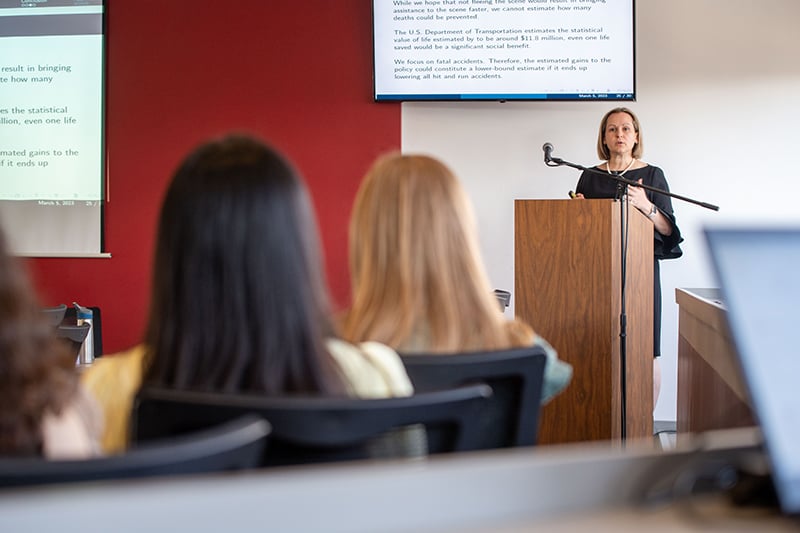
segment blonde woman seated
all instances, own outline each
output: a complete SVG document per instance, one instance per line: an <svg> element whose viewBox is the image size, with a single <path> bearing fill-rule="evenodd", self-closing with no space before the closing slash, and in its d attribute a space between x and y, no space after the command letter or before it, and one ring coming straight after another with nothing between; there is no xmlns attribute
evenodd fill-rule
<svg viewBox="0 0 800 533"><path fill-rule="evenodd" d="M429 352L449 353L484 350L496 350L539 344L548 352L542 401L547 401L565 387L571 379L572 367L558 359L555 350L526 324L504 317L490 285L480 256L474 219L468 199L457 178L444 164L429 156L392 154L379 158L368 172L358 191L349 227L352 306L343 321L343 336L352 342L375 341L387 344L402 353Z"/></svg>
<svg viewBox="0 0 800 533"><path fill-rule="evenodd" d="M4 237L0 231L0 457L43 457L51 459L78 459L90 457L99 452L98 440L102 421L97 407L80 385L73 354L56 338L54 328L45 321L28 278L19 262L7 253Z"/></svg>
<svg viewBox="0 0 800 533"><path fill-rule="evenodd" d="M397 353L378 343L353 345L336 338L330 315L311 201L303 182L289 162L275 150L249 137L232 136L203 145L185 159L171 182L162 207L157 235L149 321L144 344L126 353L103 358L85 373L85 382L104 406L107 429L103 440L106 451L122 451L127 444L132 400L143 383L173 388L215 392L278 395L297 394L372 397L406 396L414 392Z"/></svg>

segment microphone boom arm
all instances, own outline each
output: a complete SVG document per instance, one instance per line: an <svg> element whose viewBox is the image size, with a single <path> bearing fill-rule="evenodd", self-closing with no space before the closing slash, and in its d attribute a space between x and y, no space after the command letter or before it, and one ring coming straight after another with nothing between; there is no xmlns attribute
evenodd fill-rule
<svg viewBox="0 0 800 533"><path fill-rule="evenodd" d="M693 199L654 187L636 182L620 176L600 171L594 168L587 167L555 157L551 157L544 163L550 167L567 166L578 170L591 172L613 180L624 185L635 186L660 194L668 196L712 210L719 211L719 206Z"/></svg>

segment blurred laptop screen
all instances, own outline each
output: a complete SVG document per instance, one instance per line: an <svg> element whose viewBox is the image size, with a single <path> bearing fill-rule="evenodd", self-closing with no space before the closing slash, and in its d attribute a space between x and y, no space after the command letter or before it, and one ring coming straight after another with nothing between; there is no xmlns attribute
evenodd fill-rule
<svg viewBox="0 0 800 533"><path fill-rule="evenodd" d="M729 229L705 229L706 238L727 314L727 320L756 418L760 424L771 466L773 480L783 510L788 513L800 513L800 355L798 345L800 330L800 282L800 229Z"/></svg>

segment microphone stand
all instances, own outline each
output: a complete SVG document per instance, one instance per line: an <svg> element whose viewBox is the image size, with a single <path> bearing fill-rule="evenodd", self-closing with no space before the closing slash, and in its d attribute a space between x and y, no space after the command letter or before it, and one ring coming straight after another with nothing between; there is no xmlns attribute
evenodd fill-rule
<svg viewBox="0 0 800 533"><path fill-rule="evenodd" d="M719 211L719 206L682 196L656 187L645 185L623 177L601 171L594 168L587 167L558 158L554 157L545 158L545 164L550 167L566 166L577 169L582 171L586 171L606 177L624 185L633 185L663 195L668 196L712 210Z"/></svg>
<svg viewBox="0 0 800 533"><path fill-rule="evenodd" d="M626 303L627 251L627 239L629 219L628 202L620 201L620 216L621 220L620 235L621 265L620 339L620 377L621 399L621 441L626 441L627 403L627 326ZM608 179L616 181L622 190L622 198L627 198L627 186L636 186L663 195L668 196L712 210L719 211L718 206L679 195L651 186L641 184L636 181L571 162L550 155L552 145L546 144L545 155L545 165L550 167L567 166L575 169L600 175Z"/></svg>

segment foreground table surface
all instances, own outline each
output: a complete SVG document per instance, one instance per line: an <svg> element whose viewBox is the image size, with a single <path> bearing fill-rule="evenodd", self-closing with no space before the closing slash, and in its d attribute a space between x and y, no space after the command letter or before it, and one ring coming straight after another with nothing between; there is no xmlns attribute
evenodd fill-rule
<svg viewBox="0 0 800 533"><path fill-rule="evenodd" d="M758 518L726 504L719 494L698 498L679 493L680 480L720 463L763 465L756 430L742 430L702 434L666 452L653 449L652 441L628 442L625 447L606 443L517 449L505 451L472 453L405 462L399 461L291 468L193 478L102 483L52 487L0 493L0 531L114 531L118 532L180 530L199 532L222 531L473 532L518 532L534 528L554 531L619 529L647 526L649 531L697 529L698 520L720 520L711 529L750 528L754 519L759 528L793 529L798 525L771 510Z"/></svg>

